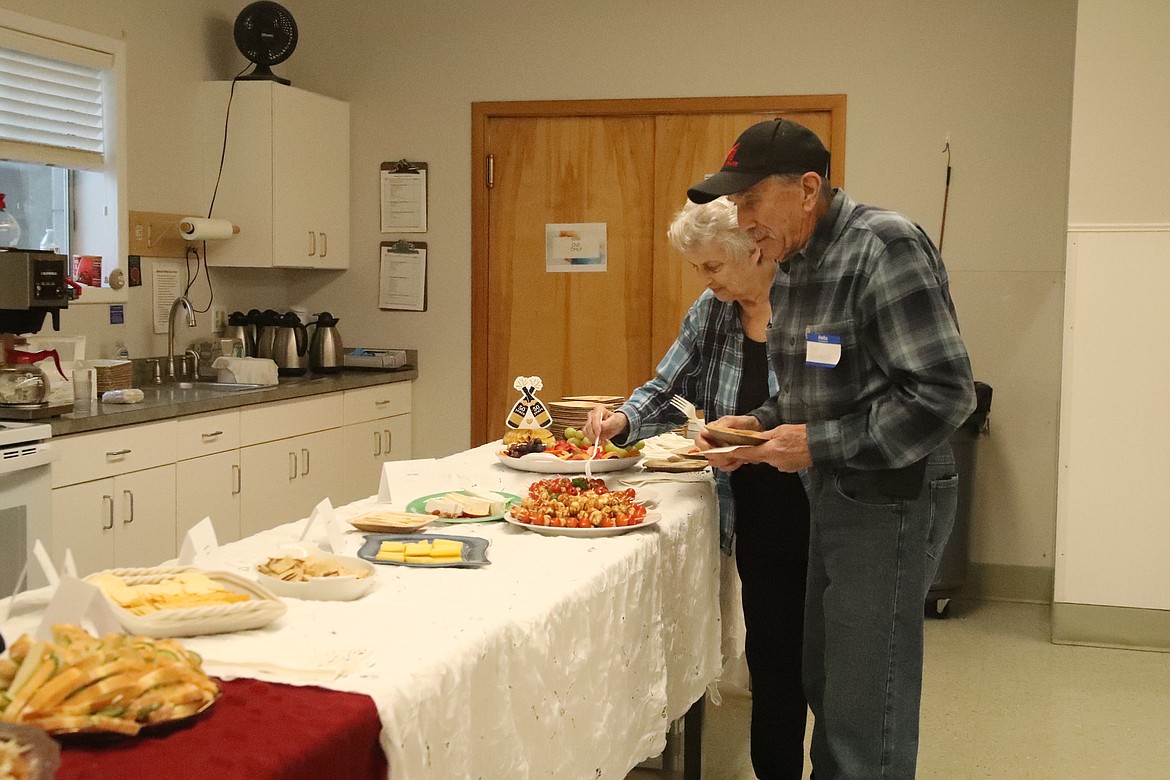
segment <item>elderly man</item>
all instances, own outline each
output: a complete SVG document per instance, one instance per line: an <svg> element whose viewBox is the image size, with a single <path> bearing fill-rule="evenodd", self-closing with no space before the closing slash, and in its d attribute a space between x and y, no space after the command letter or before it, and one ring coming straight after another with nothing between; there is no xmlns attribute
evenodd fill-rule
<svg viewBox="0 0 1170 780"><path fill-rule="evenodd" d="M766 258L780 262L767 341L779 388L777 395L748 415L723 418L721 424L770 432L770 442L714 457L714 465L731 471L744 463L768 463L783 471L805 471L811 515L804 649L805 690L815 718L811 757L817 780L914 777L916 764L921 683L924 599L954 519L957 477L948 439L974 408L975 396L969 359L960 337L942 258L924 232L904 216L858 203L827 183L829 155L815 134L797 123L781 119L758 123L745 131L732 148L720 172L688 190L690 200L701 203L726 194L738 206L738 221Z"/></svg>

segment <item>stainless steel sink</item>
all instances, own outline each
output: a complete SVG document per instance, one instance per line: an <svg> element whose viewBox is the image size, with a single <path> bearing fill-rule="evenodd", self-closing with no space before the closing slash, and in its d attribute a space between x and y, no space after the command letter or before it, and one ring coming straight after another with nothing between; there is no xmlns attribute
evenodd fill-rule
<svg viewBox="0 0 1170 780"><path fill-rule="evenodd" d="M218 382L200 381L198 382L177 382L175 386L182 389L204 389L222 392L236 392L256 390L266 387L267 385L242 383L226 383Z"/></svg>

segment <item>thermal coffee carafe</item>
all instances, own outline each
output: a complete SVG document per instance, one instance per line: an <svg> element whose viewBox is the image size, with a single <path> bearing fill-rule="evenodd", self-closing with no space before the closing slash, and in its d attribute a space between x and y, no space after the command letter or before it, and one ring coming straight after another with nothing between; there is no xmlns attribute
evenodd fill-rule
<svg viewBox="0 0 1170 780"><path fill-rule="evenodd" d="M275 361L279 374L292 376L305 374L308 368L308 359L309 341L306 327L295 313L289 312L280 317L273 342L271 359Z"/></svg>
<svg viewBox="0 0 1170 780"><path fill-rule="evenodd" d="M315 326L310 345L309 364L312 371L320 373L334 373L342 370L343 347L342 340L336 328L339 319L334 317L328 312L321 312L311 324Z"/></svg>
<svg viewBox="0 0 1170 780"><path fill-rule="evenodd" d="M223 334L223 338L238 341L242 346L244 357L256 357L256 345L254 333L247 321L247 315L238 311L231 313L228 317L227 326Z"/></svg>
<svg viewBox="0 0 1170 780"><path fill-rule="evenodd" d="M260 314L258 320L258 329L256 337L256 357L274 359L274 341L280 327L281 315L274 310L269 309Z"/></svg>

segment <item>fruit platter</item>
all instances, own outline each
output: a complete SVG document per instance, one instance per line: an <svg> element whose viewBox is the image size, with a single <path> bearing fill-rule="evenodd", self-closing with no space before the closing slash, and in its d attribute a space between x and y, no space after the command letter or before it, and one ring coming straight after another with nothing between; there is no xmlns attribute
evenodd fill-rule
<svg viewBox="0 0 1170 780"><path fill-rule="evenodd" d="M512 507L505 518L508 523L545 535L596 537L617 535L652 525L658 521L658 516L648 513L645 504L638 501L634 488L611 490L602 479L555 477L534 482L519 506Z"/></svg>
<svg viewBox="0 0 1170 780"><path fill-rule="evenodd" d="M565 428L565 438L556 438L549 444L548 437L532 436L520 436L513 439L504 438L505 447L496 454L500 462L511 468L523 471L558 474L585 473L587 460L589 471L596 473L617 471L632 467L641 460L643 443L639 441L627 447L618 446L607 440L602 440L595 445L587 440L582 431L572 428Z"/></svg>

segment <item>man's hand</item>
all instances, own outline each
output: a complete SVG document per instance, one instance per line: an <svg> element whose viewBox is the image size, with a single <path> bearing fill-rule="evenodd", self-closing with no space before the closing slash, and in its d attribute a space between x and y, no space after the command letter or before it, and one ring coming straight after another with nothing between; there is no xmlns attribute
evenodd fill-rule
<svg viewBox="0 0 1170 780"><path fill-rule="evenodd" d="M625 432L628 427L628 419L623 412L610 412L605 406L597 405L590 410L583 432L586 439L596 443L602 439L611 440Z"/></svg>
<svg viewBox="0 0 1170 780"><path fill-rule="evenodd" d="M740 447L729 453L711 456L708 459L712 466L724 471L733 471L744 463L767 463L783 472L796 472L813 465L808 446L806 425L780 425L766 433L770 438L768 442L753 447Z"/></svg>

